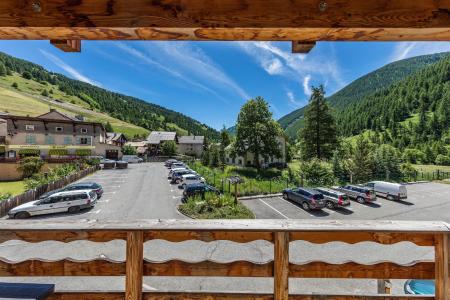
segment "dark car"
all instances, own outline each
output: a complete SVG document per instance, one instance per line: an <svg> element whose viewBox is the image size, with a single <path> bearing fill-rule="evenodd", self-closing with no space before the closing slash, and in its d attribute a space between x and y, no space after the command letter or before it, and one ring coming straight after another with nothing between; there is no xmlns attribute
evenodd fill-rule
<svg viewBox="0 0 450 300"><path fill-rule="evenodd" d="M168 167L172 164L178 162L176 159L170 159L166 161L164 162L166 163L164 163L166 167Z"/></svg>
<svg viewBox="0 0 450 300"><path fill-rule="evenodd" d="M189 184L185 186L183 193L183 200L185 200L190 197L197 195L203 195L207 192L213 192L217 194L220 194L219 190L207 184L201 183L198 183L194 184Z"/></svg>
<svg viewBox="0 0 450 300"><path fill-rule="evenodd" d="M313 209L317 209L319 210L325 207L325 203L324 196L316 190L312 189L299 187L300 188L287 189L283 190L282 194L284 199L289 200L296 202L301 205L303 209L308 210Z"/></svg>
<svg viewBox="0 0 450 300"><path fill-rule="evenodd" d="M97 195L97 199L100 199L103 193L103 191L102 186L94 182L81 182L79 183L75 183L62 188L45 193L38 198L41 199L46 198L49 196L58 192L68 191L85 190L94 190Z"/></svg>

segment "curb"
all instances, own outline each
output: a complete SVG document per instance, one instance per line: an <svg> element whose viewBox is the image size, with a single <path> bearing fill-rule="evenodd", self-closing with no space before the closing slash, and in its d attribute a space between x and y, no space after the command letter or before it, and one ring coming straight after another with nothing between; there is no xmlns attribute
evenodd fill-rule
<svg viewBox="0 0 450 300"><path fill-rule="evenodd" d="M176 210L177 208L177 212L186 217L191 219L196 220L197 218L192 217L186 214L179 209L179 208L181 204L179 205L177 205Z"/></svg>
<svg viewBox="0 0 450 300"><path fill-rule="evenodd" d="M282 196L282 194L281 193L277 193L275 194L269 194L255 195L242 197L238 197L238 200L250 200L264 198L269 198L273 197Z"/></svg>

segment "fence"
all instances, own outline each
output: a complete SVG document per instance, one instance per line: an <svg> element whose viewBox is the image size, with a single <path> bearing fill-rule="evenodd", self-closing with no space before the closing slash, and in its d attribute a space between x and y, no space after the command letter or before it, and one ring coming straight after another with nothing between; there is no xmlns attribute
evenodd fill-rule
<svg viewBox="0 0 450 300"><path fill-rule="evenodd" d="M69 258L49 260L31 259L18 262L0 258L0 277L45 276L50 283L53 276L125 276L125 290L105 290L58 291L48 299L74 299L83 300L106 299L150 300L157 299L185 300L190 299L220 300L242 299L265 300L317 299L426 299L449 300L449 224L435 221L423 222L377 220L373 221L341 220L271 220L211 220L205 221L175 220L101 221L97 220L69 222L56 222L48 221L24 222L0 220L0 242L20 240L32 243L47 241L71 242L78 240L88 240L92 242L108 242L114 240L126 240L126 260L117 261L105 256L81 261ZM316 261L293 262L289 251L290 243L295 241L306 241L313 244L324 244L337 241L348 244L367 242L381 244L389 247L400 242L409 242L419 246L434 246L434 260L417 260L412 263L399 264L388 257L376 263L362 263L357 260L332 263L327 261L328 257ZM254 262L242 256L227 262L208 260L195 262L178 259L156 261L145 259L144 243L153 240L163 240L175 243L187 241L210 242L224 240L240 243L250 243L261 239L273 245L273 259L265 262ZM349 290L343 295L328 295L321 293L289 294L289 278L330 278L377 279L384 282L393 279L435 279L435 295L423 295L416 297L410 295L390 294L389 288L377 294L362 295L356 290ZM179 276L262 278L270 278L273 283L273 290L269 292L247 290L243 292L217 291L194 292L187 289L176 292L161 290L143 290L143 276L162 276L169 279ZM406 251L401 254L407 257L410 253ZM228 246L224 251L232 253Z"/></svg>
<svg viewBox="0 0 450 300"><path fill-rule="evenodd" d="M0 202L0 217L5 216L8 212L10 210L15 207L34 200L40 196L45 193L56 189L61 188L90 174L98 170L99 168L97 165L92 167L88 168L67 176L56 181L43 185L31 190L29 190L22 194L18 195L6 200Z"/></svg>

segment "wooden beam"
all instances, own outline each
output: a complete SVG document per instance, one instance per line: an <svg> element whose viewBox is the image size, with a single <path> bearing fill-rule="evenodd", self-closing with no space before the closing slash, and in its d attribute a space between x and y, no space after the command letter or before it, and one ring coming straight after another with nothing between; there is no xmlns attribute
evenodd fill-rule
<svg viewBox="0 0 450 300"><path fill-rule="evenodd" d="M65 52L81 52L81 41L79 40L63 40L57 39L59 40L51 40L50 43L54 46Z"/></svg>
<svg viewBox="0 0 450 300"><path fill-rule="evenodd" d="M144 240L142 231L132 231L127 233L126 254L126 295L125 300L142 300L143 273L143 254Z"/></svg>
<svg viewBox="0 0 450 300"><path fill-rule="evenodd" d="M309 53L316 44L316 42L306 42L296 41L292 41L292 53L300 53L304 54Z"/></svg>
<svg viewBox="0 0 450 300"><path fill-rule="evenodd" d="M423 0L413 2L406 0L370 0L360 1L338 0L279 0L275 1L257 0L231 0L223 1L197 0L169 0L159 1L137 0L103 0L81 1L51 0L30 1L2 0L0 4L0 39L118 40L277 40L289 41L312 42L324 40L445 40L450 40L450 1Z"/></svg>
<svg viewBox="0 0 450 300"><path fill-rule="evenodd" d="M449 251L449 233L443 233L441 234L436 234L435 237L435 300L450 300L449 289Z"/></svg>
<svg viewBox="0 0 450 300"><path fill-rule="evenodd" d="M289 296L289 234L285 232L275 232L274 237L274 296L274 300L288 300Z"/></svg>

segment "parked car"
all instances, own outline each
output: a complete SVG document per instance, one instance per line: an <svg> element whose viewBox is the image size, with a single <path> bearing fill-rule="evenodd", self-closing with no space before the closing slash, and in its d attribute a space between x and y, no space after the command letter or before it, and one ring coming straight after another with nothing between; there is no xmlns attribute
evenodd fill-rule
<svg viewBox="0 0 450 300"><path fill-rule="evenodd" d="M8 216L11 218L23 219L31 216L48 214L64 212L75 213L83 209L94 206L97 200L97 195L95 191L91 190L77 190L73 191L66 191L53 194L45 198L25 203L12 209L8 212Z"/></svg>
<svg viewBox="0 0 450 300"><path fill-rule="evenodd" d="M199 176L195 171L188 169L184 169L186 170L179 170L172 173L170 179L171 179L171 183L176 183L176 179L181 177L182 175L191 174Z"/></svg>
<svg viewBox="0 0 450 300"><path fill-rule="evenodd" d="M197 183L195 184L189 184L185 186L183 193L183 200L185 200L190 197L197 195L203 195L207 192L212 192L218 194L220 194L219 190L205 183Z"/></svg>
<svg viewBox="0 0 450 300"><path fill-rule="evenodd" d="M345 186L333 187L333 189L341 192L345 194L351 199L353 199L362 204L364 203L376 201L376 197L375 192L371 189L367 187L352 185L347 185Z"/></svg>
<svg viewBox="0 0 450 300"><path fill-rule="evenodd" d="M374 190L377 196L385 197L389 200L396 200L407 199L407 190L405 185L400 184L381 181L373 181L368 183L365 185Z"/></svg>
<svg viewBox="0 0 450 300"><path fill-rule="evenodd" d="M170 169L169 172L169 178L171 178L173 173L184 170L188 170L188 168L186 167L177 167L179 168Z"/></svg>
<svg viewBox="0 0 450 300"><path fill-rule="evenodd" d="M100 164L111 163L115 163L115 160L114 160L103 158L100 159Z"/></svg>
<svg viewBox="0 0 450 300"><path fill-rule="evenodd" d="M184 174L177 178L175 182L178 184L179 184L179 188L183 188L188 184L201 183L205 183L205 179L202 177L197 175L191 174Z"/></svg>
<svg viewBox="0 0 450 300"><path fill-rule="evenodd" d="M187 167L186 166L184 163L180 162L176 162L176 163L171 164L169 168L172 169L183 167Z"/></svg>
<svg viewBox="0 0 450 300"><path fill-rule="evenodd" d="M324 196L326 208L333 209L350 205L350 200L349 200L347 195L341 192L326 188L320 187L314 189Z"/></svg>
<svg viewBox="0 0 450 300"><path fill-rule="evenodd" d="M307 188L300 187L298 188L290 189L286 189L282 191L283 198L287 200L291 200L301 205L303 209L307 210L316 209L321 209L325 207L325 201L323 195L316 190Z"/></svg>
<svg viewBox="0 0 450 300"><path fill-rule="evenodd" d="M169 167L172 163L179 162L175 159L170 159L168 160L164 162L166 163L164 163L166 167Z"/></svg>
<svg viewBox="0 0 450 300"><path fill-rule="evenodd" d="M98 200L102 197L103 191L103 190L102 186L97 183L93 182L80 182L78 183L74 183L62 188L45 193L40 196L39 199L43 199L48 197L56 193L67 191L90 190L92 190L96 192Z"/></svg>
<svg viewBox="0 0 450 300"><path fill-rule="evenodd" d="M123 161L127 162L128 163L142 163L143 161L144 160L136 155L123 155L122 160Z"/></svg>

